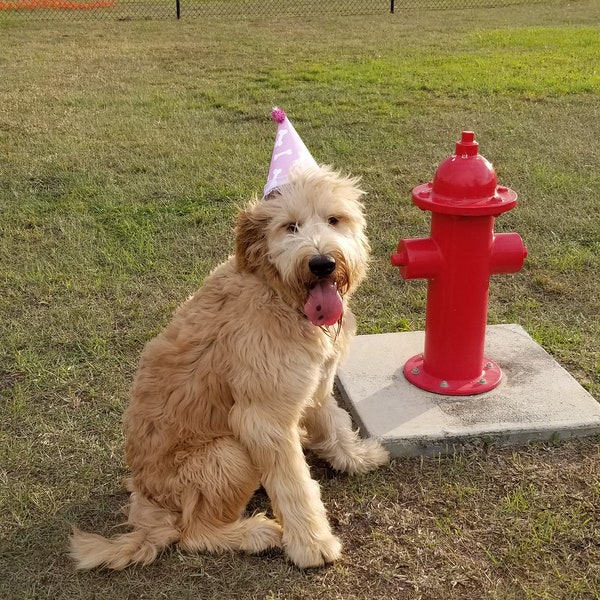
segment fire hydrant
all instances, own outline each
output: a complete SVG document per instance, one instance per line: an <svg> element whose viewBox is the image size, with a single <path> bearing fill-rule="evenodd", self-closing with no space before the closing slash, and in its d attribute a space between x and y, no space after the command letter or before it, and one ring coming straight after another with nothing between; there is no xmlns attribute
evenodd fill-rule
<svg viewBox="0 0 600 600"><path fill-rule="evenodd" d="M493 233L495 217L515 207L518 195L509 188L497 185L497 176L490 162L478 154L478 144L472 131L463 131L455 153L440 164L432 182L413 188L412 200L420 209L432 212L430 237L401 240L391 259L404 279L428 279L424 352L409 359L404 366L405 377L414 385L427 391L450 395L471 395L489 391L500 383L502 376L500 367L484 355L490 275L502 273L515 273L521 270L528 251L517 233Z"/></svg>

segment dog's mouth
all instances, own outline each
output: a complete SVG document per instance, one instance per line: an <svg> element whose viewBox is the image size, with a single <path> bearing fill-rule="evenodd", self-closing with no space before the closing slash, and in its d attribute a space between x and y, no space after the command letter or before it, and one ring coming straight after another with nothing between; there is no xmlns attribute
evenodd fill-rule
<svg viewBox="0 0 600 600"><path fill-rule="evenodd" d="M336 282L328 279L321 279L309 289L309 295L304 307L304 313L313 324L317 326L331 326L337 323L341 319L343 311L343 305L342 298L338 290Z"/></svg>

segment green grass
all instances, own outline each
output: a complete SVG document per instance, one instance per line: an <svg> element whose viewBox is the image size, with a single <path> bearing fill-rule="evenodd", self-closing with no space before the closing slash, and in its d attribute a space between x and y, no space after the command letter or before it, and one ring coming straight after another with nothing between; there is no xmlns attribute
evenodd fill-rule
<svg viewBox="0 0 600 600"><path fill-rule="evenodd" d="M125 474L120 421L141 347L166 324L172 311L231 250L235 209L263 187L275 134L267 113L275 102L285 107L316 159L362 176L367 191L366 206L373 252L370 276L353 300L361 333L404 331L424 327L425 282L403 282L388 260L400 238L428 235L430 217L410 204L410 189L432 177L437 165L452 152L462 129L475 130L482 154L495 164L500 182L519 192L519 207L497 219L496 230L520 232L530 251L522 273L493 277L489 321L519 323L600 400L600 223L598 216L600 181L600 37L595 0L462 11L400 11L394 15L235 21L27 23L14 18L0 20L0 369L0 597L13 598L396 598L587 599L600 597L600 460L598 439L517 449L484 448L444 459L402 460L366 478L338 477L313 460L334 526L345 542L342 562L322 571L298 572L277 551L264 557L183 555L172 549L148 569L76 574L65 552L70 523L109 534L126 499L118 484ZM254 508L265 508L268 500L258 495Z"/></svg>

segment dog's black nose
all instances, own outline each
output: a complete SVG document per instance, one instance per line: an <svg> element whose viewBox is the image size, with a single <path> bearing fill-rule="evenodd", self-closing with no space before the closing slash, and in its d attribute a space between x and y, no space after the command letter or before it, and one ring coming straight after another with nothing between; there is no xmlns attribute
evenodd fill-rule
<svg viewBox="0 0 600 600"><path fill-rule="evenodd" d="M329 255L319 255L314 257L309 261L308 265L311 272L318 277L327 277L334 271L336 266L336 262L335 258Z"/></svg>

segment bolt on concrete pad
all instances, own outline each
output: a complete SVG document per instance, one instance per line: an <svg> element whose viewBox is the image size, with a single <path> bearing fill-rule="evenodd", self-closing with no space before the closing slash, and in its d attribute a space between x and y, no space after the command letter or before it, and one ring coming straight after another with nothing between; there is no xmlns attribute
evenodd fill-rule
<svg viewBox="0 0 600 600"><path fill-rule="evenodd" d="M529 441L580 437L600 433L600 404L566 371L517 324L487 326L485 356L498 363L504 373L498 387L486 393L470 396L447 396L424 391L409 383L403 375L404 362L423 351L424 331L357 336L354 340L348 358L338 371L337 384L343 399L352 413L364 436L379 437L394 457L405 456L449 454L465 446L490 442L508 444L521 444Z"/></svg>

